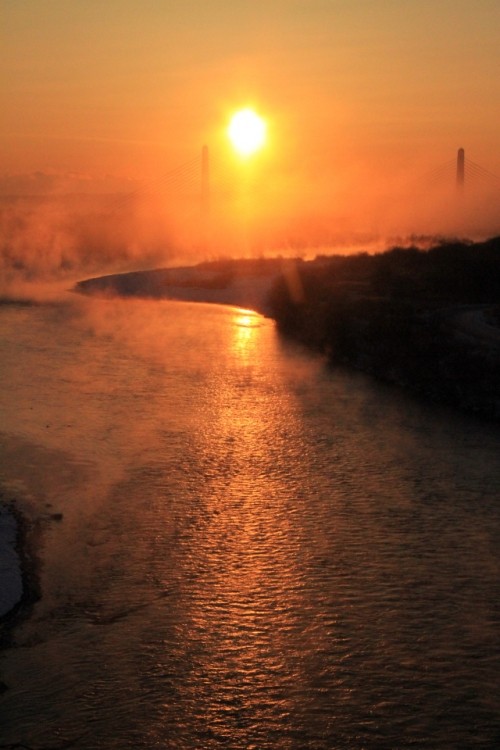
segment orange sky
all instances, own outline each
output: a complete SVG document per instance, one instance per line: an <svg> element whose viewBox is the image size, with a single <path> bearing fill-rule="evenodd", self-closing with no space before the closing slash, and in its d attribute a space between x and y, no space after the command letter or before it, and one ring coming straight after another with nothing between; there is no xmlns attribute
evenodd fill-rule
<svg viewBox="0 0 500 750"><path fill-rule="evenodd" d="M346 201L384 194L387 183L417 176L448 160L463 146L470 157L495 173L500 173L500 2L496 0L210 0L1 0L2 87L4 104L0 128L2 159L0 176L40 171L65 176L78 174L91 182L109 174L122 179L156 179L197 156L204 142L210 145L213 168L236 169L224 132L230 114L240 106L253 105L269 120L269 145L254 167L255 175L264 175L269 201L289 185L288 204L321 205L321 194L344 210Z"/></svg>

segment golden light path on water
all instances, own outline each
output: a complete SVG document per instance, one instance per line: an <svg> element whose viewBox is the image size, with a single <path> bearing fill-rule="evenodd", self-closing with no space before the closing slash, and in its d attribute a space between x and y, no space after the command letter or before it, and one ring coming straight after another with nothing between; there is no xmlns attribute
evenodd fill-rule
<svg viewBox="0 0 500 750"><path fill-rule="evenodd" d="M267 398L249 396L249 384L257 377L263 319L251 311L235 310L226 349L238 371L237 382L226 382L218 376L210 386L209 413L205 415L208 426L199 435L195 452L207 461L202 501L206 518L203 529L190 549L185 551L184 579L191 582L183 630L186 626L197 645L190 678L183 687L181 703L185 708L185 721L198 724L206 742L221 741L243 745L249 732L258 736L266 725L266 733L279 733L282 723L293 709L289 696L294 670L284 669L287 658L287 636L296 625L293 613L300 610L300 599L290 582L297 579L297 542L293 544L292 519L288 514L280 480L274 477L267 460L269 438L276 435L276 420ZM219 445L214 457L214 437ZM262 736L261 741L268 743L269 737ZM284 671L291 675L283 680Z"/></svg>

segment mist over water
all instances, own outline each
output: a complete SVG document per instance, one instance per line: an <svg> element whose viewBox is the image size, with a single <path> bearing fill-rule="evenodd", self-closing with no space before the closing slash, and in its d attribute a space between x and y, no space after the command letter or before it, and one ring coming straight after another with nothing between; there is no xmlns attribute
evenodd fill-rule
<svg viewBox="0 0 500 750"><path fill-rule="evenodd" d="M325 370L321 362L278 339L272 321L235 308L162 302L94 300L69 294L57 304L2 307L1 485L39 528L42 596L32 615L15 633L15 645L0 656L1 679L9 686L0 701L0 742L38 747L115 748L238 748L280 749L493 748L500 735L498 691L499 447L498 428L415 402L359 376ZM61 522L50 521L52 512L64 514Z"/></svg>
<svg viewBox="0 0 500 750"><path fill-rule="evenodd" d="M223 257L301 256L308 259L318 254L379 252L397 244L427 247L441 238L484 239L500 232L497 185L472 180L462 193L456 191L452 166L445 180L433 181L419 175L415 165L409 174L379 175L367 167L341 171L327 180L324 172L307 174L263 164L258 167L213 166L209 212L204 209L200 197L201 175L197 158L184 167L149 182L98 181L42 175L0 179L0 229L3 241L0 256L0 295L22 294L24 285L45 284L110 273L175 265L190 265Z"/></svg>

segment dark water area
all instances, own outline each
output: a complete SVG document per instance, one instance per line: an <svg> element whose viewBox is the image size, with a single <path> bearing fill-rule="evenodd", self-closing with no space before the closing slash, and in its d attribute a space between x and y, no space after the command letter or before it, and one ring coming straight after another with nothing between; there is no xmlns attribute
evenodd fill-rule
<svg viewBox="0 0 500 750"><path fill-rule="evenodd" d="M39 530L41 599L15 632L13 645L0 654L0 678L9 687L0 697L0 747L73 747L87 750L136 748L282 750L492 749L500 746L500 427L417 402L360 375L327 370L322 361L279 338L272 321L239 309L168 302L102 301L69 297L62 305L1 308L0 351L2 366L0 458L0 486Z"/></svg>

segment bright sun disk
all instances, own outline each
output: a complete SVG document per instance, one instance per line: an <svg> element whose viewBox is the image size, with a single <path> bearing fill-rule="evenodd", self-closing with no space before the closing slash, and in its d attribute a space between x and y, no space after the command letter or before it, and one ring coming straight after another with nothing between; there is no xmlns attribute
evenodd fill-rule
<svg viewBox="0 0 500 750"><path fill-rule="evenodd" d="M266 134L266 124L264 120L251 109L243 109L234 114L230 122L228 129L228 134L233 146L238 153L243 156L247 156L252 154L264 145Z"/></svg>

